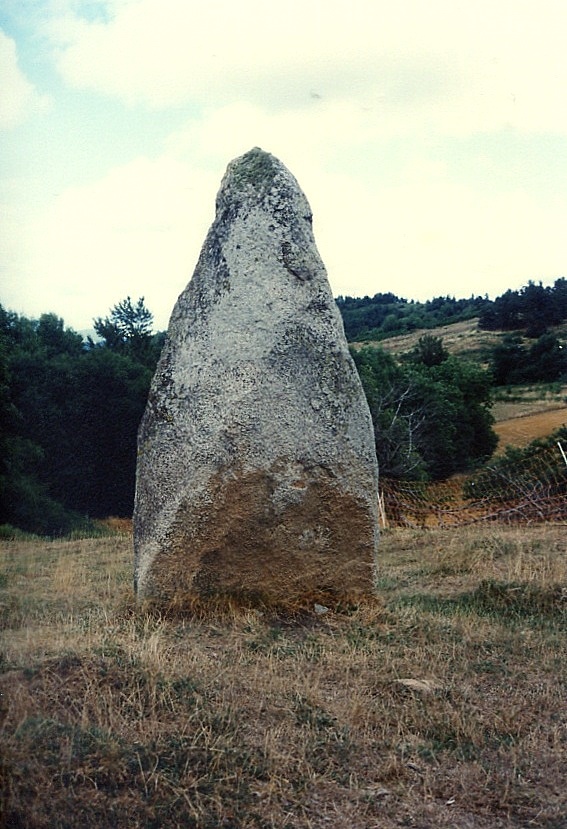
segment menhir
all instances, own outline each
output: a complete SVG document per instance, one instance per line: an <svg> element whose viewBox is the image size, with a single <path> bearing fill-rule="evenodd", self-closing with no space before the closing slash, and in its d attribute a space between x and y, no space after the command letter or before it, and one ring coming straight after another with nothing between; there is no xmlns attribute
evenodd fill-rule
<svg viewBox="0 0 567 829"><path fill-rule="evenodd" d="M194 597L229 596L265 603L293 602L308 597L320 602L372 593L378 533L377 514L377 470L372 422L362 387L346 343L342 323L313 237L311 208L293 176L280 161L257 147L229 164L216 201L216 218L207 236L192 279L176 303L139 432L134 533L137 596L162 604L182 604Z"/></svg>

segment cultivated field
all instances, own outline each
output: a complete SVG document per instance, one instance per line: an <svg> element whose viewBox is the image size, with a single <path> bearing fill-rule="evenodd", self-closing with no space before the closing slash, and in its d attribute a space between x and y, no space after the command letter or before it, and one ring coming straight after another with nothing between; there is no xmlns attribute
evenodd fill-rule
<svg viewBox="0 0 567 829"><path fill-rule="evenodd" d="M494 430L500 439L496 454L501 454L508 445L519 447L525 447L534 440L546 437L567 423L567 407L508 419L495 423Z"/></svg>
<svg viewBox="0 0 567 829"><path fill-rule="evenodd" d="M3 541L0 550L0 601L2 624L0 688L2 821L10 829L97 827L176 827L389 829L393 827L476 829L503 827L562 829L567 825L567 560L565 526L544 525L519 528L463 528L457 531L390 530L382 535L378 597L362 606L335 607L317 614L312 601L295 608L196 607L190 616L159 615L134 606L131 585L131 536L53 542Z"/></svg>

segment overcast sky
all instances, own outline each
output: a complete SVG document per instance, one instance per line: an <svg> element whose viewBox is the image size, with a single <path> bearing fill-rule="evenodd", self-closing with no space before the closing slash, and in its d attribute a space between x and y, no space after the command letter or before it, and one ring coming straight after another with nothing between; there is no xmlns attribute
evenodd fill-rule
<svg viewBox="0 0 567 829"><path fill-rule="evenodd" d="M0 303L30 317L52 310L79 331L126 296L144 296L159 329L165 328L174 302L190 278L214 212L214 199L228 161L256 145L278 156L297 178L313 207L315 236L335 294L361 295L390 291L409 299L501 293L534 280L548 284L566 274L567 204L567 0L250 0L0 0Z"/></svg>

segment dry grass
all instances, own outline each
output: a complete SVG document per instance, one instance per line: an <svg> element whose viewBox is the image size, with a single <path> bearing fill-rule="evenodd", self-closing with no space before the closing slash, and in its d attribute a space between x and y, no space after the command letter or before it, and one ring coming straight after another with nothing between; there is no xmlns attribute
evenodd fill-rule
<svg viewBox="0 0 567 829"><path fill-rule="evenodd" d="M400 355L411 351L423 335L429 335L442 338L444 347L452 354L487 365L493 348L511 332L499 331L489 331L478 328L478 317L473 319L427 329L421 329L377 341L350 343L356 349L366 346L379 347L395 355ZM549 329L560 338L567 338L567 325L563 324ZM534 341L524 336L520 339L524 345L530 345Z"/></svg>
<svg viewBox="0 0 567 829"><path fill-rule="evenodd" d="M0 600L3 630L0 688L2 820L11 829L82 827L256 827L336 828L443 827L486 829L490 827L565 828L567 811L566 605L567 563L564 526L469 528L454 531L390 531L383 535L377 600L360 606L338 607L318 616L311 606L265 610L232 606L196 607L191 616L159 615L134 607L131 590L131 538L59 542L4 542L0 551Z"/></svg>
<svg viewBox="0 0 567 829"><path fill-rule="evenodd" d="M425 334L442 338L444 346L450 353L469 359L486 361L491 350L503 336L501 332L484 331L478 328L478 318L428 329L420 329L404 334L391 337L384 340L359 343L352 343L354 348L369 346L379 347L393 354L398 355L409 352L416 346L419 339Z"/></svg>

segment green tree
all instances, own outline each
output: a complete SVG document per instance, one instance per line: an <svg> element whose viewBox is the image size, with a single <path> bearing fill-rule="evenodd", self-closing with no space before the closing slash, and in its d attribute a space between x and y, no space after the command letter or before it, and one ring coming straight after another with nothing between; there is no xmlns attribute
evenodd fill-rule
<svg viewBox="0 0 567 829"><path fill-rule="evenodd" d="M505 335L501 341L494 346L490 360L490 364L494 385L499 386L506 385L521 381L521 371L525 363L526 351L521 342L521 338L517 335Z"/></svg>
<svg viewBox="0 0 567 829"><path fill-rule="evenodd" d="M443 339L429 334L425 334L419 338L418 342L409 354L409 359L415 363L420 363L428 367L432 367L441 364L449 357L449 353L445 348L443 344Z"/></svg>
<svg viewBox="0 0 567 829"><path fill-rule="evenodd" d="M424 460L418 448L419 435L423 427L424 414L413 380L404 372L391 355L379 348L365 347L358 351L353 351L353 357L358 370L369 406L373 422L376 451L381 476L401 479L418 480L427 477Z"/></svg>
<svg viewBox="0 0 567 829"><path fill-rule="evenodd" d="M377 455L381 474L387 477L414 479L425 478L443 479L456 472L466 470L489 458L497 445L497 438L492 428L493 420L490 410L490 374L475 365L450 356L433 366L411 361L399 364L392 357L381 350L367 347L353 354L366 394L373 420Z"/></svg>
<svg viewBox="0 0 567 829"><path fill-rule="evenodd" d="M130 515L133 507L137 429L146 401L158 349L151 334L151 348L140 360L135 349L113 349L104 345L85 347L81 338L53 314L43 314L38 322L6 311L0 306L0 447L2 454L0 461L0 523L9 523L29 531L53 535L66 532L85 516Z"/></svg>
<svg viewBox="0 0 567 829"><path fill-rule="evenodd" d="M513 335L505 336L501 342L496 345L492 351L491 362L491 368L494 385L509 385L525 383L552 382L560 380L567 376L567 349L562 342L552 333L544 333L528 349L522 345L520 337Z"/></svg>
<svg viewBox="0 0 567 829"><path fill-rule="evenodd" d="M58 317L52 313L41 314L36 328L39 347L49 356L64 354L73 355L77 356L84 350L84 343L81 336L69 328L65 328L63 319Z"/></svg>
<svg viewBox="0 0 567 829"><path fill-rule="evenodd" d="M46 331L51 329L52 315L44 315L42 328L35 320L29 320L7 311L0 306L0 524L9 524L25 530L43 535L55 535L70 531L82 519L52 497L49 485L41 475L47 452L41 444L42 436L33 426L38 424L38 412L41 426L50 418L45 396L37 388L42 387L48 375L50 344L45 342ZM69 337L61 337L78 354L83 340L72 332ZM34 404L30 411L27 404L33 400ZM60 327L57 323L54 328L60 334Z"/></svg>
<svg viewBox="0 0 567 829"><path fill-rule="evenodd" d="M75 392L66 416L67 422L72 425L73 439L68 446L67 475L60 469L59 476L63 489L56 492L73 508L96 517L104 517L110 515L131 516L133 508L135 480L137 431L146 403L153 370L128 355L114 353L108 349L96 349L86 354L75 368Z"/></svg>
<svg viewBox="0 0 567 829"><path fill-rule="evenodd" d="M491 402L490 373L468 361L451 356L437 366L415 365L414 376L419 377L422 397L427 414L419 446L430 476L435 479L443 479L457 472L463 472L487 460L495 450L498 439L492 428L494 419L490 410Z"/></svg>
<svg viewBox="0 0 567 829"><path fill-rule="evenodd" d="M567 349L561 341L552 333L543 333L530 348L527 357L527 362L524 372L525 379L529 381L544 382L553 382L567 377Z"/></svg>
<svg viewBox="0 0 567 829"><path fill-rule="evenodd" d="M145 306L144 297L139 298L134 304L129 296L112 307L108 317L94 319L93 323L96 334L103 340L105 347L147 363L155 362L156 357L152 345L154 341L152 333L153 315Z"/></svg>

